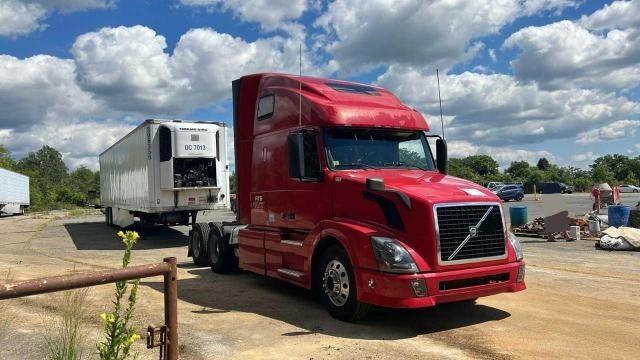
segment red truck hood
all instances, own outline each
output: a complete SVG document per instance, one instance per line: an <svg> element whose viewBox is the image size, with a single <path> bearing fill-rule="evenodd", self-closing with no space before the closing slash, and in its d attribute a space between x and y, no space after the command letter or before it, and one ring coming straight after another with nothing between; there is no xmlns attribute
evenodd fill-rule
<svg viewBox="0 0 640 360"><path fill-rule="evenodd" d="M498 197L487 189L470 181L446 175L433 171L408 170L390 169L382 170L356 170L347 172L342 176L345 180L349 180L362 183L366 183L366 178L376 178L383 179L386 188L400 191L412 198L419 199L431 204L441 202L467 202L490 201L500 202Z"/></svg>

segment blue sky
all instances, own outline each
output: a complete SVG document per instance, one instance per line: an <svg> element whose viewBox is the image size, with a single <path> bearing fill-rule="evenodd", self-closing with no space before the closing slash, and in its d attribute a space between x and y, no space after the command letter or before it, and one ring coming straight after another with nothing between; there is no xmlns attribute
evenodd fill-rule
<svg viewBox="0 0 640 360"><path fill-rule="evenodd" d="M69 167L98 165L96 155L144 118L159 117L230 121L230 81L246 73L267 71L296 72L299 43L304 44L304 73L377 84L385 87L422 112L430 123L438 119L435 69L440 68L444 110L452 156L489 153L504 166L515 160L537 161L542 155L560 164L584 167L600 154L621 153L638 157L640 143L636 131L640 123L640 1L521 0L375 1L339 0L328 2L313 0L171 0L163 1L81 0L0 0L0 107L0 139L18 158L46 143L61 150Z"/></svg>

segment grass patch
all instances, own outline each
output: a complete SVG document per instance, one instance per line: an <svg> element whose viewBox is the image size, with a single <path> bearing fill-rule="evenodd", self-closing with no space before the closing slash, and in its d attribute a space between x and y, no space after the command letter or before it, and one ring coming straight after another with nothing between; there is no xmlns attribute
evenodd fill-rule
<svg viewBox="0 0 640 360"><path fill-rule="evenodd" d="M87 302L88 287L73 291L67 291L63 294L59 309L60 315L51 321L46 325L48 329L44 337L45 338L47 353L47 359L52 360L74 360L84 358L85 332L82 319L88 315Z"/></svg>

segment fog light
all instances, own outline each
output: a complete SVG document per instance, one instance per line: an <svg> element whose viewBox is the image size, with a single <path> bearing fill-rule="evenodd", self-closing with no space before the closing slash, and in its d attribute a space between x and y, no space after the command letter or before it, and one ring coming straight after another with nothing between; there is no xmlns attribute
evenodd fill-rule
<svg viewBox="0 0 640 360"><path fill-rule="evenodd" d="M519 269L517 278L517 282L522 282L524 280L525 274L525 266L524 264L519 267Z"/></svg>
<svg viewBox="0 0 640 360"><path fill-rule="evenodd" d="M427 289L426 284L424 279L415 279L411 280L411 285L413 290L416 297L423 297L427 296Z"/></svg>

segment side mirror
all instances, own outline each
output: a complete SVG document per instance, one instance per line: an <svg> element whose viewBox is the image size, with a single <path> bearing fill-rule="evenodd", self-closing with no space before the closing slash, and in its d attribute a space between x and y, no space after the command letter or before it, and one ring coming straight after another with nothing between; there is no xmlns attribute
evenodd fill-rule
<svg viewBox="0 0 640 360"><path fill-rule="evenodd" d="M385 187L384 180L379 178L367 178L366 181L366 186L367 190L374 191L384 191Z"/></svg>
<svg viewBox="0 0 640 360"><path fill-rule="evenodd" d="M448 160L447 149L447 144L444 139L438 138L436 141L436 160L437 164L436 165L439 172L446 175L447 173L447 164Z"/></svg>

